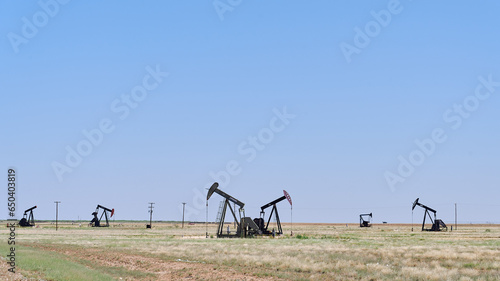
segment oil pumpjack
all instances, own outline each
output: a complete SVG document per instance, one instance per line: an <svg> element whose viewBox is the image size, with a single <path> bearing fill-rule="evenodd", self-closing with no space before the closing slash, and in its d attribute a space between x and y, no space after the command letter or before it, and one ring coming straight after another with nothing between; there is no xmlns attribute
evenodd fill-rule
<svg viewBox="0 0 500 281"><path fill-rule="evenodd" d="M104 207L98 204L95 210L92 214L95 217L90 221L90 225L93 227L109 227L108 211L110 214L109 218L111 218L114 214L115 210ZM103 209L103 212L99 218L98 219L98 215L99 209ZM104 215L106 222L107 223L103 224L101 222L101 220Z"/></svg>
<svg viewBox="0 0 500 281"><path fill-rule="evenodd" d="M217 234L217 238L232 238L239 237L243 238L249 236L257 235L262 233L260 229L250 217L245 217L244 203L222 191L218 188L219 184L215 182L208 191L207 196L207 202L213 194L214 192L225 198L219 209L217 220L219 222ZM226 214L228 207L237 225L237 229L235 234L224 233L224 223ZM233 203L239 207L239 220L237 217L234 210L231 206L230 202Z"/></svg>
<svg viewBox="0 0 500 281"><path fill-rule="evenodd" d="M420 203L419 202L419 198L417 198L414 202L412 206L412 212L416 206L419 206L425 209L422 226L422 231L440 231L447 230L447 227L445 223L440 219L436 219L436 215L437 211L427 206ZM428 216L432 224L432 226L429 230L425 228L425 224L426 218ZM430 213L431 211L434 215L434 219L431 217Z"/></svg>
<svg viewBox="0 0 500 281"><path fill-rule="evenodd" d="M277 232L276 230L275 234L278 235L284 234L283 233L279 216L278 211L276 204L286 199L288 199L286 195L286 191L283 191L285 195L277 199L266 204L261 207L260 218L258 218L254 219L254 222L258 225L260 230L261 230L262 234L268 235L272 235L272 230L269 230L269 225L271 220L273 216L274 213L275 215L277 227ZM265 209L267 209L268 208L272 206L271 212L268 219L266 225L265 222ZM289 204L291 201L291 199L289 199Z"/></svg>
<svg viewBox="0 0 500 281"><path fill-rule="evenodd" d="M24 211L23 218L19 221L19 225L23 227L26 227L35 226L34 216L33 213L33 209L37 208L37 206L34 206Z"/></svg>
<svg viewBox="0 0 500 281"><path fill-rule="evenodd" d="M370 214L360 214L360 227L371 227L371 223L372 213L368 213Z"/></svg>

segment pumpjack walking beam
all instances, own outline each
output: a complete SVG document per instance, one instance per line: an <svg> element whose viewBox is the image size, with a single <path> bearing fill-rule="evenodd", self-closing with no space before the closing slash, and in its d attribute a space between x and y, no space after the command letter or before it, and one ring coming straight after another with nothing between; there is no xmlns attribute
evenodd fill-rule
<svg viewBox="0 0 500 281"><path fill-rule="evenodd" d="M23 227L34 226L35 226L34 216L33 213L33 209L37 208L37 206L33 206L33 207L26 210L25 211L23 215L23 218L20 220L19 225Z"/></svg>
<svg viewBox="0 0 500 281"><path fill-rule="evenodd" d="M445 224L442 220L438 219L436 219L436 215L437 211L423 204L419 203L419 198L417 198L414 202L412 206L412 212L416 206L419 206L425 209L422 226L422 231L441 231L442 229L446 229L447 231L447 228ZM429 217L430 221L431 221L432 225L431 229L425 229L426 216L427 217ZM432 212L434 215L434 220L432 217L430 213Z"/></svg>
<svg viewBox="0 0 500 281"><path fill-rule="evenodd" d="M279 198L262 206L260 214L261 214L261 219L263 219L265 214L264 210L272 206L273 207L269 216L269 218L266 225L261 231L266 234L270 234L271 233L268 228L273 215L273 213L275 213L278 231L275 233L279 235L283 234L283 233L278 212L276 205L278 203L286 199L286 196L283 196Z"/></svg>

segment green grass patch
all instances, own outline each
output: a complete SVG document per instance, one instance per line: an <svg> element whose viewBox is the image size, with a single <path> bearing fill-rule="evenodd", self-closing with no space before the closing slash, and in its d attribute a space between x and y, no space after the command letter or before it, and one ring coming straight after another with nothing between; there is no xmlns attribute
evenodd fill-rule
<svg viewBox="0 0 500 281"><path fill-rule="evenodd" d="M115 280L112 276L89 268L84 265L68 260L64 255L60 254L22 246L16 246L16 266L19 272L25 276L25 277L38 279L41 278L48 280L76 280ZM7 251L7 247L3 245L0 248L3 256L5 256Z"/></svg>
<svg viewBox="0 0 500 281"><path fill-rule="evenodd" d="M118 277L130 279L129 278L137 279L146 278L148 277L151 278L155 276L153 273L142 272L140 271L135 271L129 270L123 267L112 267L96 265L90 261L82 260L82 264L84 264L91 268L101 272L106 272L110 275L114 277Z"/></svg>
<svg viewBox="0 0 500 281"><path fill-rule="evenodd" d="M134 279L151 278L155 276L153 273L131 270L124 267L108 266L99 265L87 260L77 258L46 250L21 245L16 248L16 253L17 259L16 261L18 270L26 277L39 278L50 280L115 280L119 278L128 279ZM8 248L2 245L0 248L2 254L7 252ZM76 248L75 246L61 245L61 248Z"/></svg>
<svg viewBox="0 0 500 281"><path fill-rule="evenodd" d="M473 269L477 267L479 265L475 263L466 263L462 266L465 268L468 268Z"/></svg>

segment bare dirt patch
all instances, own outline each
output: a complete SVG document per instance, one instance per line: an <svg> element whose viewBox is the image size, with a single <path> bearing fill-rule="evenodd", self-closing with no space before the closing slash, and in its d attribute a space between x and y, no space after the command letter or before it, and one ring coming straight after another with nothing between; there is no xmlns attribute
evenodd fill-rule
<svg viewBox="0 0 500 281"><path fill-rule="evenodd" d="M9 272L8 270L10 267L10 265L8 265L4 257L0 258L0 280L16 281L19 280L28 280L19 273L18 272L14 273Z"/></svg>

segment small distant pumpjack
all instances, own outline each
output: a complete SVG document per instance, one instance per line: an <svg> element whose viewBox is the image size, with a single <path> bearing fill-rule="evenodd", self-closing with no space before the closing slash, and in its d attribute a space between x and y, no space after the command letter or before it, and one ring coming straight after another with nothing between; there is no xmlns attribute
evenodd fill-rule
<svg viewBox="0 0 500 281"><path fill-rule="evenodd" d="M445 223L440 219L436 219L436 215L437 211L429 207L418 202L420 198L417 198L414 202L412 206L412 212L417 205L425 209L422 226L422 231L441 231L446 230L447 232L447 227ZM426 218L428 216L432 224L432 226L429 230L425 228L425 224ZM431 216L430 213L431 211L434 215L434 220Z"/></svg>
<svg viewBox="0 0 500 281"><path fill-rule="evenodd" d="M33 213L33 209L37 208L37 206L35 206L26 210L25 211L23 217L19 222L19 225L23 227L30 227L35 226L34 216Z"/></svg>
<svg viewBox="0 0 500 281"><path fill-rule="evenodd" d="M97 205L96 210L91 214L95 217L90 221L90 225L93 227L109 227L108 211L110 214L109 218L111 218L114 214L114 209L110 209L102 206L101 205ZM99 209L103 209L103 212L99 218L98 219L98 215ZM104 215L106 222L107 223L103 224L101 222L102 218Z"/></svg>
<svg viewBox="0 0 500 281"><path fill-rule="evenodd" d="M224 202L219 211L217 219L219 223L217 234L217 238L233 238L240 237L242 238L258 234L262 234L259 228L255 223L250 217L245 217L244 209L243 208L245 204L237 199L218 189L219 184L215 182L208 191L207 196L207 202L213 194L214 192L220 195L224 198ZM237 225L237 230L235 234L230 234L228 230L225 235L224 230L224 224L226 212L228 207L232 214L234 218ZM239 221L232 207L231 206L230 201L239 207Z"/></svg>
<svg viewBox="0 0 500 281"><path fill-rule="evenodd" d="M254 221L259 227L262 233L266 235L281 235L283 234L282 227L281 225L277 207L276 208L276 204L288 198L285 196L283 196L261 207L260 218L258 218L254 219ZM274 234L273 234L273 230L269 230L269 225L271 220L273 216L273 214L275 214L277 226L277 231L274 231ZM264 210L270 207L272 206L272 209L266 224L265 223L265 212ZM286 191L284 191L285 193L286 194Z"/></svg>
<svg viewBox="0 0 500 281"><path fill-rule="evenodd" d="M360 227L371 227L371 223L372 213L368 213L370 214L360 214Z"/></svg>

